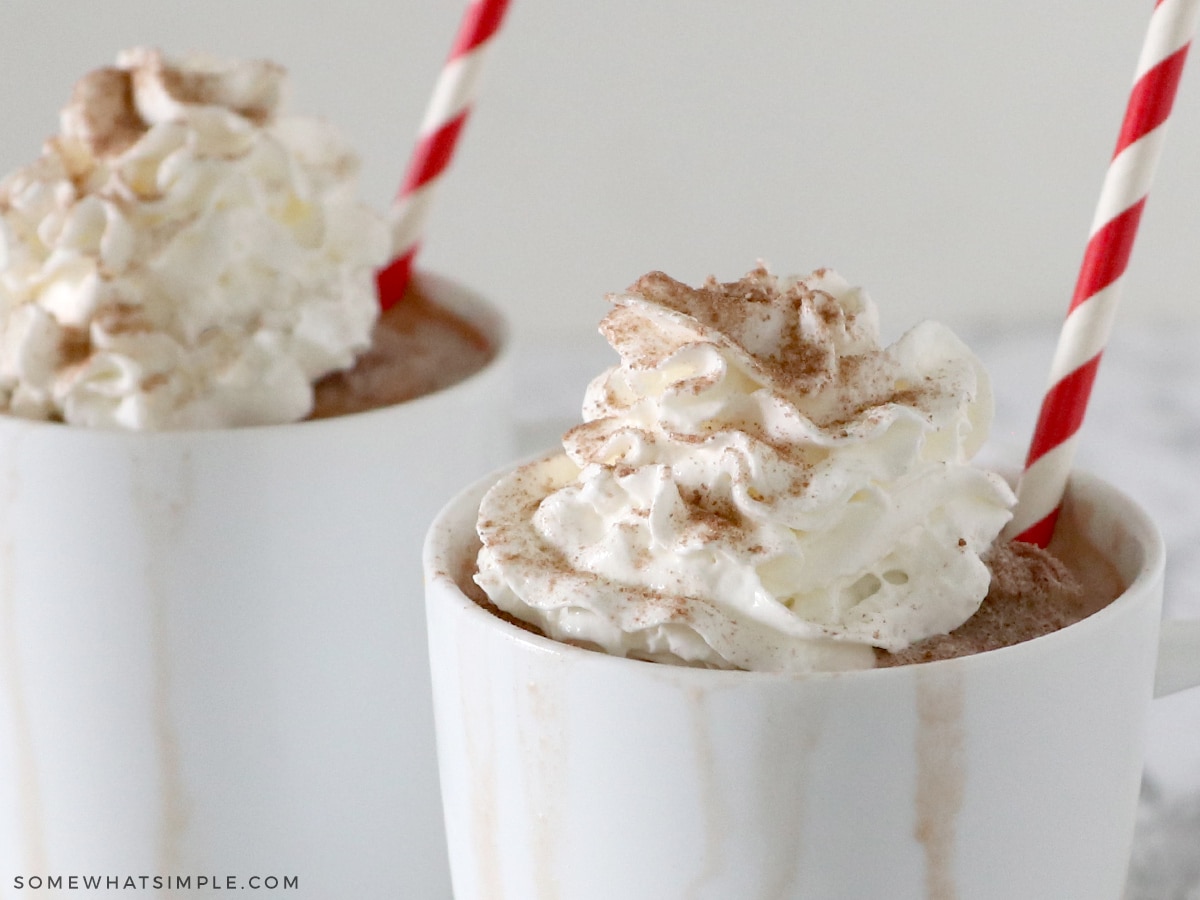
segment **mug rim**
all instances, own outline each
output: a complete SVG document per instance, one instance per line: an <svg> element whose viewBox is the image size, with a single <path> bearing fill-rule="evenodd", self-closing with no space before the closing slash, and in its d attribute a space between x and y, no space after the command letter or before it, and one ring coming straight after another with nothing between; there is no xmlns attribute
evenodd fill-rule
<svg viewBox="0 0 1200 900"><path fill-rule="evenodd" d="M450 395L455 395L472 389L474 385L507 365L514 352L510 321L498 305L466 282L436 271L418 270L413 273L413 279L421 285L430 299L465 319L485 333L494 351L484 365L458 381L404 401L350 413L291 422L220 427L195 427L159 430L132 430L110 427L90 427L0 413L0 433L61 433L77 440L147 443L191 442L198 440L251 441L269 439L298 428L306 433L350 427L374 419L398 415L410 410L418 412Z"/></svg>
<svg viewBox="0 0 1200 900"><path fill-rule="evenodd" d="M474 626L490 628L508 645L516 645L518 652L556 656L567 662L599 666L635 667L649 667L646 674L670 672L670 677L710 686L756 682L806 682L826 679L911 677L915 672L949 671L957 667L974 668L1006 663L1019 666L1025 654L1051 652L1062 642L1089 639L1089 632L1105 627L1109 619L1122 616L1131 606L1153 600L1153 582L1161 582L1165 568L1165 543L1160 530L1146 510L1123 490L1087 470L1073 470L1068 482L1068 496L1079 491L1105 499L1105 508L1120 507L1126 535L1139 543L1142 558L1135 574L1118 597L1094 613L1063 628L1015 644L951 658L893 666L843 670L783 671L704 668L625 657L567 644L512 624L479 605L465 592L452 572L460 567L453 564L461 555L454 550L466 509L477 511L483 493L503 474L519 466L548 456L543 452L496 470L457 493L439 512L428 529L422 553L427 605L452 603L451 617L465 619ZM469 520L473 531L475 515Z"/></svg>

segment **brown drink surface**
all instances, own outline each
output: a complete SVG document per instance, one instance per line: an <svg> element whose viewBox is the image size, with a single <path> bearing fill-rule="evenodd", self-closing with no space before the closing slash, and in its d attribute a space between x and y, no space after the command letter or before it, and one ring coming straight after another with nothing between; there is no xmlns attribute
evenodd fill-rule
<svg viewBox="0 0 1200 900"><path fill-rule="evenodd" d="M450 386L468 377L485 366L494 356L495 348L480 330L464 319L413 290L409 290L401 301L381 315L372 335L372 345L349 370L330 374L316 383L312 419L326 418L370 410L411 400Z"/></svg>
<svg viewBox="0 0 1200 900"><path fill-rule="evenodd" d="M1030 544L1015 542L994 545L985 561L993 574L987 596L976 613L954 632L926 639L896 653L876 650L876 664L881 667L932 661L968 655L1020 643L1078 622L1112 602L1126 587L1111 561L1070 527L1059 527L1047 551Z"/></svg>

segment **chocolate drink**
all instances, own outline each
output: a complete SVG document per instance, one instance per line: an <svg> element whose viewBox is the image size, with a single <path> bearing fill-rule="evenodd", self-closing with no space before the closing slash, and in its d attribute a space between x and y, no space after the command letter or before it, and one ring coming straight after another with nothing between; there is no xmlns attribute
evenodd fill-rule
<svg viewBox="0 0 1200 900"><path fill-rule="evenodd" d="M402 300L382 315L373 330L371 348L360 356L351 369L329 375L315 385L314 409L309 418L318 419L365 411L410 400L453 385L481 369L494 357L495 349L479 329L451 311L434 303L411 287Z"/></svg>
<svg viewBox="0 0 1200 900"><path fill-rule="evenodd" d="M933 661L997 649L1047 634L1082 620L1112 602L1126 588L1114 566L1097 548L1080 537L1070 521L1062 522L1047 552L1030 544L1012 542L995 546L986 560L992 575L988 593L978 611L957 629L946 635L931 637L894 654L877 649L877 666L886 666Z"/></svg>

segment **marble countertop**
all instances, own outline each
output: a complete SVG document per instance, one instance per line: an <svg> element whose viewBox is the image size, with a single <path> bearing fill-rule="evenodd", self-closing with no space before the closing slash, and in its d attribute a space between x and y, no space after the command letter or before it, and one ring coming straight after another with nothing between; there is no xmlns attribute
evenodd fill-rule
<svg viewBox="0 0 1200 900"><path fill-rule="evenodd" d="M1076 465L1109 479L1139 501L1157 520L1167 542L1166 616L1200 618L1200 542L1200 355L1195 352L1200 322L1118 328L1102 361L1081 435ZM1200 688L1155 701L1152 707L1142 801L1126 900L1200 900ZM981 326L958 331L984 362L992 377L997 407L990 453L1019 466L1036 418L1056 338L1053 328L998 328ZM564 429L577 422L585 384L616 359L611 350L598 338L577 344L520 348L515 376L519 451L527 454L555 445Z"/></svg>

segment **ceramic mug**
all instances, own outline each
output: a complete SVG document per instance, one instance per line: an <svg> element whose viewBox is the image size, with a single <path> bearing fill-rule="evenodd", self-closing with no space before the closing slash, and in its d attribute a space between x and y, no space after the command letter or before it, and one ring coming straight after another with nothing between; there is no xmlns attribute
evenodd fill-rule
<svg viewBox="0 0 1200 900"><path fill-rule="evenodd" d="M281 426L129 434L0 417L0 896L20 882L81 873L168 878L211 876L224 889L272 877L297 898L449 897L449 884L437 782L421 594L420 545L428 523L467 472L482 475L512 453L508 404L510 349L504 318L494 306L452 279L421 274L418 287L430 298L477 324L496 347L495 360L463 382L408 402L358 414Z"/></svg>
<svg viewBox="0 0 1200 900"><path fill-rule="evenodd" d="M729 900L880 898L922 900L1118 900L1125 881L1142 770L1145 724L1157 676L1160 694L1200 683L1200 624L1160 622L1164 559L1163 541L1151 520L1130 498L1092 476L1072 478L1060 527L1077 528L1112 559L1129 586L1109 607L1066 629L1011 647L947 661L843 673L783 674L698 669L617 658L544 639L493 616L463 594L478 546L473 530L479 499L495 474L461 494L438 515L425 545L427 610L440 769L456 900Z"/></svg>

